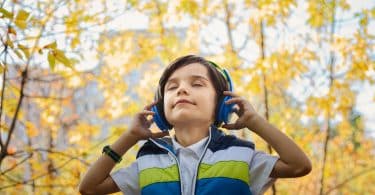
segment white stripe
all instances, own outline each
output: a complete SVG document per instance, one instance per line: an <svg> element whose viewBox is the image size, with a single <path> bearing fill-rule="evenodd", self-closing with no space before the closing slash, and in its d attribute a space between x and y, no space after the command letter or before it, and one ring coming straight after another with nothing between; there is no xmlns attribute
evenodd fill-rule
<svg viewBox="0 0 375 195"><path fill-rule="evenodd" d="M150 155L145 155L138 158L138 160L137 158L139 171L143 171L142 170L155 167L156 168L164 168L172 166L174 164L176 164L174 159L167 154L148 154Z"/></svg>
<svg viewBox="0 0 375 195"><path fill-rule="evenodd" d="M220 150L214 153L209 149L206 152L205 156L202 161L202 163L209 164L213 164L220 161L231 161L229 160L236 161L244 161L248 163L249 164L252 157L254 153L254 150L246 147L233 146L224 150Z"/></svg>

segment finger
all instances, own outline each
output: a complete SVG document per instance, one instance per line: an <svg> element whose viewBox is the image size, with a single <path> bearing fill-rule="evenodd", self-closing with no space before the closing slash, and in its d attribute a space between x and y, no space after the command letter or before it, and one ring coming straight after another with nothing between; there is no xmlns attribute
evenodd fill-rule
<svg viewBox="0 0 375 195"><path fill-rule="evenodd" d="M154 115L155 113L155 112L147 110L144 110L142 111L138 114L145 115Z"/></svg>
<svg viewBox="0 0 375 195"><path fill-rule="evenodd" d="M237 126L238 125L234 123L232 124L225 124L221 126L225 128L227 129L231 129L234 130L241 129Z"/></svg>
<svg viewBox="0 0 375 195"><path fill-rule="evenodd" d="M152 117L153 119L153 117L155 113L152 111L145 110L141 111L138 115L138 118L144 123L148 123L148 122Z"/></svg>
<svg viewBox="0 0 375 195"><path fill-rule="evenodd" d="M235 103L239 104L237 103L242 103L243 99L240 97L235 97L230 99L226 101L225 100L225 104L231 104Z"/></svg>
<svg viewBox="0 0 375 195"><path fill-rule="evenodd" d="M152 126L150 125L154 122L153 118L150 119L146 121L147 126Z"/></svg>
<svg viewBox="0 0 375 195"><path fill-rule="evenodd" d="M152 138L159 138L169 135L169 131L164 131L162 132L152 132L151 135Z"/></svg>
<svg viewBox="0 0 375 195"><path fill-rule="evenodd" d="M239 97L239 95L231 91L224 91L223 93L224 95L228 95L234 97Z"/></svg>
<svg viewBox="0 0 375 195"><path fill-rule="evenodd" d="M235 114L240 115L239 108L235 107L233 107L232 110L232 112L237 113Z"/></svg>
<svg viewBox="0 0 375 195"><path fill-rule="evenodd" d="M144 109L145 110L151 110L152 106L156 105L158 102L159 101L156 101L152 102L152 103L145 106Z"/></svg>

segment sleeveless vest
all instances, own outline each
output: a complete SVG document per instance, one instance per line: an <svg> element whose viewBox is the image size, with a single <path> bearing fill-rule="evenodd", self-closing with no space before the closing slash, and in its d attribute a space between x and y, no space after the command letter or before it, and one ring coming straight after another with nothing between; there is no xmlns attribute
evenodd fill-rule
<svg viewBox="0 0 375 195"><path fill-rule="evenodd" d="M220 130L211 125L208 141L200 158L197 171L194 176L195 184L193 182L193 192L198 195L223 195L232 194L251 195L249 183L250 183L249 168L251 157L254 150L254 143L239 139L232 135L226 135ZM180 175L184 174L184 170L180 169L178 161L171 142L171 138L163 138L159 139L149 139L140 149L137 156L139 175L139 183L142 195L153 195L157 194L170 195L182 194L182 186L180 180Z"/></svg>

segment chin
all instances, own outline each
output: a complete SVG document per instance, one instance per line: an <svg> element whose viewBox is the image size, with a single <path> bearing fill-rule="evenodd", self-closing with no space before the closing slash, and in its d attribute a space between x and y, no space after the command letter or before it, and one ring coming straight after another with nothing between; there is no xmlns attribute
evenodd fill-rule
<svg viewBox="0 0 375 195"><path fill-rule="evenodd" d="M197 118L195 115L194 117L190 116L191 117L187 116L180 116L182 117L174 118L171 120L170 119L170 124L172 124L174 126L178 124L183 125L190 125L194 123L207 123L207 122L209 119L206 120L202 118L203 117Z"/></svg>

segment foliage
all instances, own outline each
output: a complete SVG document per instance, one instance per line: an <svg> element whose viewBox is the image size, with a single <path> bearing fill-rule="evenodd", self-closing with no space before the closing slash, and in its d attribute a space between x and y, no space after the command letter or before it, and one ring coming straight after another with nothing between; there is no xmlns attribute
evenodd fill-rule
<svg viewBox="0 0 375 195"><path fill-rule="evenodd" d="M313 164L313 171L307 176L297 179L279 179L275 191L281 194L375 194L375 187L371 184L375 181L374 166L374 140L365 124L365 118L357 109L358 99L363 85L374 85L374 36L373 32L375 8L370 6L358 11L351 7L351 3L344 0L288 1L249 0L241 1L193 1L121 1L49 0L32 2L11 0L0 2L0 71L1 75L0 126L0 194L45 194L77 194L77 186L88 166L100 156L101 148L117 139L127 128L132 116L153 100L158 80L165 66L176 57L191 53L203 55L228 69L232 75L237 93L249 99L259 113L292 138L306 151ZM268 151L267 144L260 138L245 129L234 133L246 139L254 140L258 149ZM115 170L134 161L139 144L126 154L122 163ZM147 28L136 28L133 16L141 14L148 17ZM305 23L295 25L296 17Z"/></svg>

